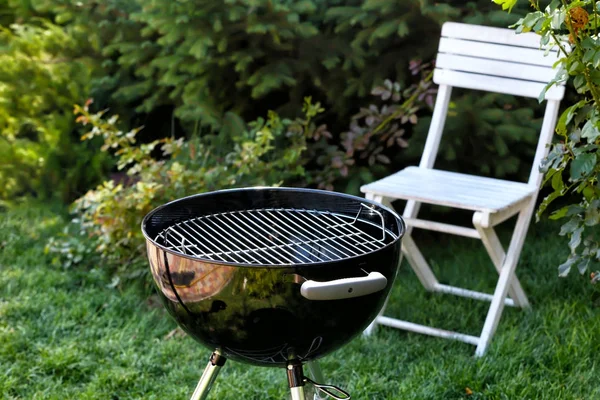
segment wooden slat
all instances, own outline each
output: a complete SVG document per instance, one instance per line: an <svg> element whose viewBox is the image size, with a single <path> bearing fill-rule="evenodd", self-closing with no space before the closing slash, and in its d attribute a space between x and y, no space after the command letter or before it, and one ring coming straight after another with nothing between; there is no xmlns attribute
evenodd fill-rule
<svg viewBox="0 0 600 400"><path fill-rule="evenodd" d="M485 301L493 301L493 295L481 292L466 289L448 285L440 284L435 285L435 291L443 293L448 294ZM513 299L507 298L504 301L506 305L514 307L515 303Z"/></svg>
<svg viewBox="0 0 600 400"><path fill-rule="evenodd" d="M417 324L384 316L379 316L376 320L378 324L379 324L395 328L442 338L451 339L456 340L475 345L479 344L479 338L474 336L452 331L429 327L424 325Z"/></svg>
<svg viewBox="0 0 600 400"><path fill-rule="evenodd" d="M502 78L463 72L439 69L436 69L434 73L434 82L439 85L445 84L450 86L508 94L522 96L526 97L537 98L544 88L545 84L537 82L530 82L507 78ZM561 100L564 95L564 86L552 86L545 94L545 99L550 100Z"/></svg>
<svg viewBox="0 0 600 400"><path fill-rule="evenodd" d="M465 56L440 53L436 60L436 67L442 69L446 69L467 72L473 72L487 75L541 82L545 84L555 78L557 71L549 67L539 66L524 66L520 64L509 62L478 58L469 56Z"/></svg>
<svg viewBox="0 0 600 400"><path fill-rule="evenodd" d="M442 36L463 39L473 40L491 43L503 44L526 47L539 49L540 45L540 36L534 33L526 33L518 34L512 29L499 28L450 22L446 22L443 26L442 31Z"/></svg>
<svg viewBox="0 0 600 400"><path fill-rule="evenodd" d="M414 167L409 167L399 172L361 187L362 193L369 193L397 199L408 199L426 203L492 213L500 211L530 196L536 192L536 188L523 183L469 175L445 171Z"/></svg>
<svg viewBox="0 0 600 400"><path fill-rule="evenodd" d="M552 67L557 60L556 53L552 53L545 57L543 50L526 48L472 41L450 38L441 38L439 48L439 53L446 53L479 57L525 64Z"/></svg>
<svg viewBox="0 0 600 400"><path fill-rule="evenodd" d="M481 237L476 229L432 221L420 219L408 218L403 218L407 226L446 233L467 237L479 239Z"/></svg>

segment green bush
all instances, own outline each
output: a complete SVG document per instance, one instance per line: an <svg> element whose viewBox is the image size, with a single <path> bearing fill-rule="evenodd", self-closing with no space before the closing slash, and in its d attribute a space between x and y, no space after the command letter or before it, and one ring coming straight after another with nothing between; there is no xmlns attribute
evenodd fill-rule
<svg viewBox="0 0 600 400"><path fill-rule="evenodd" d="M224 111L232 111L248 120L274 109L283 115L292 114L301 107L303 97L309 94L323 101L329 110L326 121L331 126L343 125L357 108L357 99L366 97L373 86L391 76L404 77L409 58L431 56L433 43L425 43L418 38L438 36L439 26L436 20L452 14L452 8L443 4L429 6L422 10L417 0L377 1L338 1L245 0L176 2L161 0L147 4L129 17L139 25L140 37L115 38L104 49L103 54L119 64L112 82L115 89L113 96L118 103L139 104L138 112L150 113L162 105L171 105L187 132L195 132L200 124L219 128ZM122 76L134 76L136 80L122 84Z"/></svg>
<svg viewBox="0 0 600 400"><path fill-rule="evenodd" d="M542 169L545 173L545 182L550 184L552 191L542 202L537 213L538 219L558 199L562 200L560 207L554 210L549 218L566 220L562 226L559 235L566 237L571 254L558 268L559 275L565 277L575 266L581 275L593 269L590 279L594 284L600 280L600 273L597 269L600 258L600 240L597 229L600 222L600 162L598 157L600 141L600 43L598 39L598 5L596 1L588 0L571 3L553 1L549 7L542 9L536 4L533 11L515 25L517 32L533 31L540 35L540 43L557 49L561 58L556 62L561 68L556 77L546 88L558 83L567 83L572 76L572 88L578 93L574 104L567 100L568 106L557 120L556 130L561 142L554 143L547 157L543 162ZM509 8L518 0L495 0Z"/></svg>
<svg viewBox="0 0 600 400"><path fill-rule="evenodd" d="M74 145L73 125L68 116L71 105L92 96L101 107L109 107L122 116L126 126L147 125L140 139L146 143L172 130L187 137L219 132L234 113L247 122L273 109L283 116L291 116L300 108L304 97L310 95L322 102L328 111L319 116L319 123L327 125L332 136L321 148L310 163L328 168L331 176L308 177L311 184L354 192L361 183L400 168L412 159L392 156L387 168L381 167L388 155L382 154L376 164L347 159L339 152L352 116L368 106L370 89L389 78L408 88L412 82L407 67L411 58L430 59L435 53L441 23L449 19L505 26L516 18L498 10L488 0L431 2L418 0L306 0L302 1L282 0L174 1L74 0L0 0L0 17L6 25L16 22L37 31L16 44L17 31L10 29L10 46L5 33L4 45L13 48L5 65L14 67L18 46L42 46L45 54L32 57L31 62L40 77L33 86L16 68L4 73L11 97L0 104L0 114L9 116L18 133L3 141L0 150L11 166L3 168L1 182L6 182L3 197L58 191L63 199L72 197L97 180L103 165L92 143ZM26 98L13 100L24 92L47 97L42 106L23 111L23 105L40 104ZM481 128L473 124L472 131L455 131L468 143L467 137ZM63 38L52 45L43 43L60 34ZM34 132L47 131L42 135L26 133L33 120ZM48 53L54 58L50 65L41 62ZM411 137L412 128L407 125L404 137ZM366 147L380 148L375 140ZM487 157L482 156L479 162L485 164ZM418 126L428 122L424 117Z"/></svg>
<svg viewBox="0 0 600 400"><path fill-rule="evenodd" d="M7 201L24 195L55 196L65 201L77 196L76 188L92 183L97 180L102 171L104 157L94 154L89 145L73 143L78 138L73 133L75 126L72 114L73 103L84 101L89 89L91 69L89 60L76 58L77 42L62 28L45 20L40 20L30 24L13 24L9 27L0 27L0 127L0 199Z"/></svg>
<svg viewBox="0 0 600 400"><path fill-rule="evenodd" d="M136 278L145 271L145 247L139 224L143 217L152 209L173 199L192 194L233 187L278 185L303 176L302 156L311 137L315 136L318 127L310 121L323 110L319 104L306 99L303 109L304 117L295 120L283 119L273 112L269 112L266 119L260 118L246 125L234 114L229 114L218 135L196 136L188 140L169 137L144 144L136 142L136 136L140 129L125 131L118 128L118 116L107 118L104 112L90 113L88 106L76 107L77 121L92 128L83 138L92 139L99 137L103 139L102 152L114 151L118 159L117 167L125 173L120 182L110 180L90 191L75 202L74 211L77 215L65 241L58 238L51 240L48 246L49 251L62 254L73 264L83 260L79 253L90 248L78 246L78 241L67 241L76 226L83 238L91 238L97 251L110 262L107 267L123 277ZM64 256L58 260L64 262Z"/></svg>

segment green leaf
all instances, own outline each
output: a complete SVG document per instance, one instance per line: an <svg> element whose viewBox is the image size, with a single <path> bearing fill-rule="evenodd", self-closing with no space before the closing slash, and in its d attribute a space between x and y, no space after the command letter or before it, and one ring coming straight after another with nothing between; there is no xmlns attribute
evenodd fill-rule
<svg viewBox="0 0 600 400"><path fill-rule="evenodd" d="M587 104L583 107L582 107L573 120L575 125L578 126L584 121L586 121L589 119L596 118L595 114L595 107L590 104Z"/></svg>
<svg viewBox="0 0 600 400"><path fill-rule="evenodd" d="M480 118L481 118L488 122L493 123L499 123L503 121L506 117L506 111L502 109L496 108L489 108L487 109L481 110L479 113Z"/></svg>
<svg viewBox="0 0 600 400"><path fill-rule="evenodd" d="M587 270L590 262L590 258L588 257L582 257L577 265L578 271L579 269L580 274L584 274Z"/></svg>
<svg viewBox="0 0 600 400"><path fill-rule="evenodd" d="M581 221L579 217L573 217L566 223L562 225L559 234L561 236L574 232L580 224L580 220Z"/></svg>
<svg viewBox="0 0 600 400"><path fill-rule="evenodd" d="M592 69L590 72L590 76L591 80L594 84L599 85L600 83L600 71L595 69ZM585 83L585 77L583 77L584 81Z"/></svg>
<svg viewBox="0 0 600 400"><path fill-rule="evenodd" d="M516 5L517 1L518 0L493 0L494 3L501 5L503 10L508 10L509 14L511 12L512 8Z"/></svg>
<svg viewBox="0 0 600 400"><path fill-rule="evenodd" d="M558 267L559 275L561 277L566 277L570 271L570 270L573 265L578 259L579 258L575 255L570 255L567 260Z"/></svg>
<svg viewBox="0 0 600 400"><path fill-rule="evenodd" d="M398 31L399 25L405 23L402 19L397 19L393 20L387 21L378 26L371 34L369 42L371 42L379 38L386 38Z"/></svg>
<svg viewBox="0 0 600 400"><path fill-rule="evenodd" d="M560 29L564 21L566 16L566 12L564 10L560 10L560 11L554 13L553 18L552 16L551 27L553 29Z"/></svg>
<svg viewBox="0 0 600 400"><path fill-rule="evenodd" d="M578 70L582 68L582 63L577 60L573 61L568 67L568 72L571 74L573 74Z"/></svg>
<svg viewBox="0 0 600 400"><path fill-rule="evenodd" d="M539 20L543 17L543 13L536 11L537 12L533 12L526 15L522 22L523 25L529 28L533 28Z"/></svg>
<svg viewBox="0 0 600 400"><path fill-rule="evenodd" d="M560 171L559 171L553 175L551 184L553 189L556 191L562 191L564 188L564 184L562 179L562 175Z"/></svg>
<svg viewBox="0 0 600 400"><path fill-rule="evenodd" d="M552 213L549 217L550 220L557 220L566 216L568 211L568 206L566 206Z"/></svg>
<svg viewBox="0 0 600 400"><path fill-rule="evenodd" d="M595 49L595 48L597 45L595 41L590 37L588 35L581 43L581 47L586 50Z"/></svg>
<svg viewBox="0 0 600 400"><path fill-rule="evenodd" d="M585 52L583 58L582 56L582 61L585 63L591 62L595 56L597 52L597 49L593 48L586 51Z"/></svg>
<svg viewBox="0 0 600 400"><path fill-rule="evenodd" d="M585 217L584 222L586 226L594 226L600 223L599 200L595 199L597 200L592 201L589 206L585 210Z"/></svg>
<svg viewBox="0 0 600 400"><path fill-rule="evenodd" d="M558 191L556 191L547 196L546 196L540 205L536 214L536 221L539 221L540 218L543 213L550 204L557 198L561 196L562 196L562 192Z"/></svg>
<svg viewBox="0 0 600 400"><path fill-rule="evenodd" d="M64 12L56 15L55 20L57 24L64 24L72 20L73 16L70 12Z"/></svg>
<svg viewBox="0 0 600 400"><path fill-rule="evenodd" d="M586 104L586 100L582 100L567 108L562 114L559 119L557 124L556 131L560 134L565 135L567 131L567 126L571 121L576 114L577 110L582 107Z"/></svg>
<svg viewBox="0 0 600 400"><path fill-rule="evenodd" d="M569 243L569 247L574 254L577 248L581 243L581 238L583 231L583 227L581 226L574 230L572 234Z"/></svg>
<svg viewBox="0 0 600 400"><path fill-rule="evenodd" d="M594 67L594 68L598 68L599 65L600 67L600 51L597 51L594 55L594 57L592 63Z"/></svg>
<svg viewBox="0 0 600 400"><path fill-rule="evenodd" d="M317 8L315 2L307 0L302 0L294 3L293 6L296 12L303 13L311 13L315 12Z"/></svg>
<svg viewBox="0 0 600 400"><path fill-rule="evenodd" d="M580 206L581 205L569 205L568 208L567 216L579 215L585 211L585 208Z"/></svg>
<svg viewBox="0 0 600 400"><path fill-rule="evenodd" d="M542 186L546 185L547 182L550 181L559 170L557 169L548 169L545 174L542 184ZM542 164L547 164L549 160L550 156L554 156L555 154L553 151L547 158L542 161ZM540 170L542 170L542 167L540 167Z"/></svg>
<svg viewBox="0 0 600 400"><path fill-rule="evenodd" d="M576 90L578 90L584 87L586 84L585 76L581 75L579 75L575 77L573 81L573 84Z"/></svg>
<svg viewBox="0 0 600 400"><path fill-rule="evenodd" d="M589 142L594 142L599 135L600 137L600 130L597 128L596 123L597 121L593 120L595 119L589 119L584 125L581 132L581 136L588 139Z"/></svg>
<svg viewBox="0 0 600 400"><path fill-rule="evenodd" d="M399 24L398 23L397 34L400 37L404 37L408 35L410 32L408 24L404 21Z"/></svg>
<svg viewBox="0 0 600 400"><path fill-rule="evenodd" d="M596 154L590 153L582 153L575 158L572 162L570 168L570 176L573 181L578 180L590 174L596 166L597 158Z"/></svg>

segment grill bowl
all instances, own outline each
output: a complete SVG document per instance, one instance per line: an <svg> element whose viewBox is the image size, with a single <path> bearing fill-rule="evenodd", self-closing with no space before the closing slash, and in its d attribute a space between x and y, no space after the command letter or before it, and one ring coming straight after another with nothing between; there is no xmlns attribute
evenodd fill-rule
<svg viewBox="0 0 600 400"><path fill-rule="evenodd" d="M376 316L383 305L397 273L404 224L397 214L382 205L355 196L316 190L288 188L249 188L217 191L175 200L150 212L142 223L152 275L162 302L184 331L211 350L218 348L228 358L261 366L285 366L289 359L307 361L321 357L342 346L363 330ZM345 278L364 277L373 271L385 276L385 287L370 294L331 300L310 300L301 293L305 281L329 282Z"/></svg>

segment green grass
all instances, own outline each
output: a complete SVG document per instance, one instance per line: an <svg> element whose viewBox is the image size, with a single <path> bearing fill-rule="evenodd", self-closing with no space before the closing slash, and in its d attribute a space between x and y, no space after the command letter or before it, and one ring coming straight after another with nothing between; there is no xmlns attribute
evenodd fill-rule
<svg viewBox="0 0 600 400"><path fill-rule="evenodd" d="M43 250L46 239L62 228L63 222L56 214L35 207L0 214L0 399L188 399L210 353L187 337L165 338L176 326L165 312L136 291L109 288L111 280L100 265L89 269L65 269L53 266ZM507 308L487 356L475 360L473 346L380 327L370 339L360 337L339 351L323 359L321 364L328 381L344 387L357 399L600 399L598 374L600 320L593 286L576 273L564 280L557 277L556 266L565 256L565 240L557 236L557 225L539 224L530 229L518 273L534 309L529 313ZM429 294L424 291L407 265L403 263L387 314L478 335L486 313L486 304L450 296ZM416 239L444 282L466 285L478 289L492 290L496 274L477 241L418 235ZM284 370L252 367L232 362L224 367L210 399L288 399Z"/></svg>

